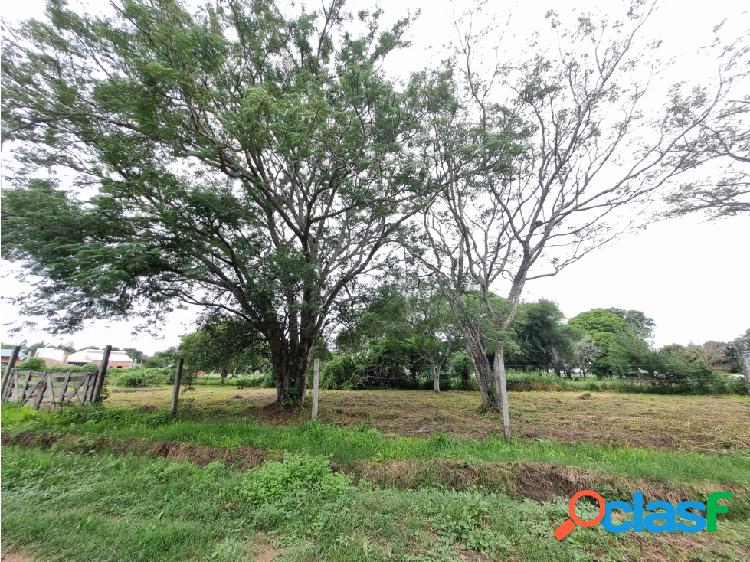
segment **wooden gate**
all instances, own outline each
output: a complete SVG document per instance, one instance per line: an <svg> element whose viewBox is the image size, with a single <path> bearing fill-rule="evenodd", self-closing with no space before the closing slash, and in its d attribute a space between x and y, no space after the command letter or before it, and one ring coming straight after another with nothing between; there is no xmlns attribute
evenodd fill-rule
<svg viewBox="0 0 750 562"><path fill-rule="evenodd" d="M49 372L21 371L11 368L4 382L2 394L2 401L33 405L37 409L43 406L52 407L74 404L86 404L96 401L99 389L97 389L98 372Z"/></svg>

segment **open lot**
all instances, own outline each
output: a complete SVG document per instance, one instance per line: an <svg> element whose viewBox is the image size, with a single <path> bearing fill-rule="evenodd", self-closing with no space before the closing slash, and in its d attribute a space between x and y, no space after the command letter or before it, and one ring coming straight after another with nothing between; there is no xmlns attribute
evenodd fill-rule
<svg viewBox="0 0 750 562"><path fill-rule="evenodd" d="M534 392L510 392L511 420L514 435L524 438L543 439L566 443L587 443L640 446L669 450L713 452L750 450L750 400L737 396L687 396L593 392ZM429 436L439 431L455 437L479 438L502 432L498 417L480 411L478 393L453 391L437 394L427 391L321 391L320 421L345 426L361 424L376 428L386 435ZM198 385L182 394L183 405L190 409L192 415L205 418L232 417L250 417L268 423L298 423L310 417L308 409L298 415L279 414L269 407L275 399L274 389L238 389L228 384L224 387ZM167 408L171 399L171 389L165 387L156 389L112 389L108 404L129 406Z"/></svg>
<svg viewBox="0 0 750 562"><path fill-rule="evenodd" d="M230 386L198 386L181 394L180 416L174 421L166 414L171 389L130 390L111 388L104 408L70 408L58 415L10 406L3 409L3 550L29 559L86 560L668 560L746 560L750 555L750 399L742 397L696 397L566 392L510 393L514 439L509 445L500 440L498 418L478 411L478 395L469 392L387 391L327 391L321 397L321 422L311 422L308 413L280 414L270 406L276 394L270 389L240 389ZM609 499L627 499L633 490L673 502L704 498L713 490L732 490L735 495L716 533L612 535L599 528L577 530L561 544L550 535L566 514L566 499L583 487L598 490Z"/></svg>

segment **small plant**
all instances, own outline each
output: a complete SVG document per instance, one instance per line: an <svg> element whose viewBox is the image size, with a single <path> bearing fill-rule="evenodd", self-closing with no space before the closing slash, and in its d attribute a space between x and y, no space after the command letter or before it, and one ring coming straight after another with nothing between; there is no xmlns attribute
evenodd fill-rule
<svg viewBox="0 0 750 562"><path fill-rule="evenodd" d="M275 461L266 462L263 466L247 472L240 491L245 501L254 506L283 502L290 499L294 500L301 495L312 494L323 500L332 500L346 493L350 486L349 478L343 474L332 472L328 459L321 457L312 457L305 455L289 455L283 462Z"/></svg>

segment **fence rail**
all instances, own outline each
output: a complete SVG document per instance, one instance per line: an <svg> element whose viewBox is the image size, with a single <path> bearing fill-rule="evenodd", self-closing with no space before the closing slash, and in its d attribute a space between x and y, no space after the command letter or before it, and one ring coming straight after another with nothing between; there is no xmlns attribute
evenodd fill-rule
<svg viewBox="0 0 750 562"><path fill-rule="evenodd" d="M22 371L11 369L8 374L8 378L3 389L2 401L33 405L37 410L41 407L55 407L74 404L87 404L95 401L100 389L96 388L98 380L98 372L54 372Z"/></svg>

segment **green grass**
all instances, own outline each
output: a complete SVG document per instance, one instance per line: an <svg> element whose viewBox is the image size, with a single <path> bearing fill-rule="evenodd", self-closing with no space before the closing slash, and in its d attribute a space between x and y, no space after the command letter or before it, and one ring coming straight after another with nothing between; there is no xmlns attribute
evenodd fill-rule
<svg viewBox="0 0 750 562"><path fill-rule="evenodd" d="M271 543L280 550L282 560L455 560L463 550L493 559L542 560L618 560L627 554L636 557L641 544L630 537L620 537L595 529L577 530L569 539L559 544L550 534L565 512L563 500L543 504L479 491L454 492L428 489L418 490L376 489L365 484L353 485L343 476L331 473L321 461L307 456L293 458L296 468L286 470L285 463L271 463L244 473L231 472L216 462L201 469L190 464L103 455L84 455L6 447L3 460L3 533L6 544L37 556L71 560L246 560ZM742 528L731 522L720 523L721 538L728 543L737 540ZM700 548L692 553L700 560Z"/></svg>
<svg viewBox="0 0 750 562"><path fill-rule="evenodd" d="M2 409L3 435L12 437L28 432L38 437L74 435L45 449L29 446L2 446L3 552L21 551L26 557L43 560L217 560L336 561L385 560L403 561L484 560L620 560L624 559L715 560L746 560L750 555L750 451L743 446L726 453L553 441L545 439L516 439L508 444L492 433L480 439L437 433L425 436L387 435L362 423L342 426L283 416L264 419L262 410L220 401L239 392L231 389L213 390L184 403L177 421L166 410L144 411L154 392L144 391L118 397L139 400L127 406L77 407L58 413L5 404ZM735 489L729 515L720 521L719 532L693 535L613 535L598 528L577 530L561 544L550 534L566 515L566 504L558 486L535 502L513 487L491 479L491 468L517 469L517 465L480 464L507 461L544 461L557 464L549 476L570 474L573 487L583 482L565 465L595 471L594 486L610 499L628 497L639 479L658 483L683 499L701 499L706 490ZM357 394L356 408L346 402L350 394L332 395L327 407L353 413L401 413L386 423L422 428L424 415L446 415L463 395L441 396L443 410L431 393ZM253 446L266 451L264 463L249 470L232 469L215 461L202 468L191 463L139 455L130 439L191 443L213 447ZM534 416L548 405L598 407L597 417L618 409L585 401L555 402L556 393L516 397ZM617 401L620 407L647 414L673 397ZM681 398L681 403L741 412L745 402L724 398L711 402ZM485 480L460 480L463 469L484 470ZM514 480L530 488L548 481L525 481L519 473ZM484 420L467 410L458 422ZM345 469L354 479L330 468L329 459ZM583 504L578 512L585 518L591 508ZM414 476L414 490L402 471Z"/></svg>
<svg viewBox="0 0 750 562"><path fill-rule="evenodd" d="M386 460L426 459L440 457L472 461L545 461L664 481L698 482L703 481L746 486L750 483L750 452L717 455L586 444L565 444L542 440L516 440L508 443L495 436L475 440L451 438L441 433L428 438L406 437L386 437L376 430L362 426L351 428L332 426L309 421L300 425L263 425L253 421L172 420L164 411L147 413L125 408L82 408L66 411L63 415L6 405L3 409L3 426L5 431L46 430L67 433L104 435L117 440L145 437L155 441L179 441L219 447L253 446L266 450L275 450L329 456L342 463L349 463L363 459Z"/></svg>

